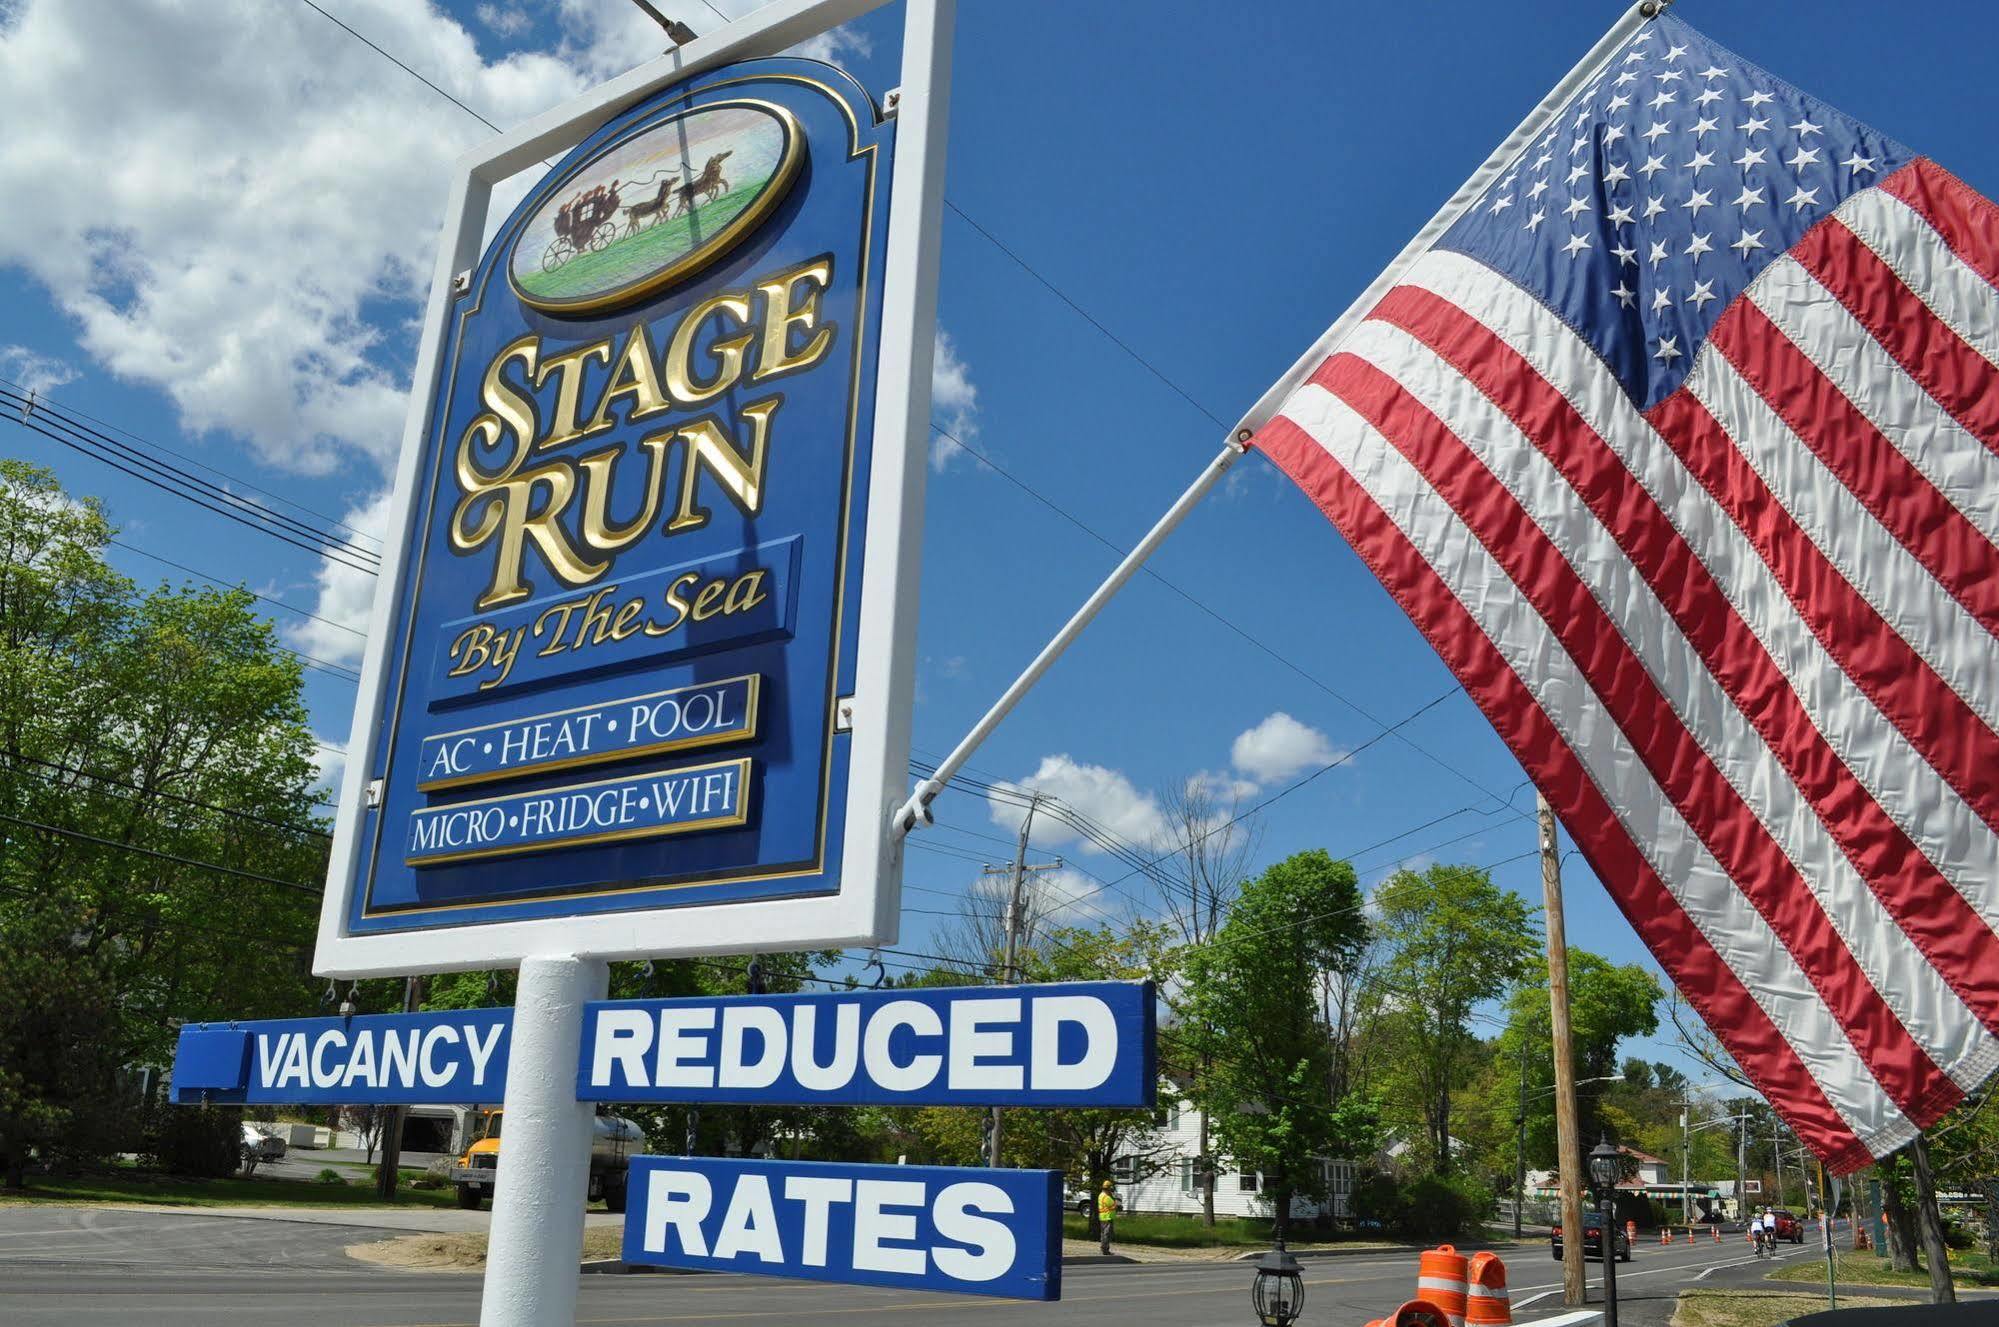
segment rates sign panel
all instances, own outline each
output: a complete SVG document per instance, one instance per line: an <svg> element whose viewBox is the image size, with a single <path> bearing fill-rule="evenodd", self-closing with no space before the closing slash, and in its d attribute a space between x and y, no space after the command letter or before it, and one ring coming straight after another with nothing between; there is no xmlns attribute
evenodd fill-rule
<svg viewBox="0 0 1999 1327"><path fill-rule="evenodd" d="M885 278L894 228L912 224L894 197L895 123L847 73L817 62L773 57L711 69L611 115L538 182L452 286L437 328L435 384L404 460L396 531L351 751L318 964L322 972L418 971L508 962L538 950L612 957L871 940L891 933L898 855L885 838L888 806L905 786L911 597L896 590L913 541L870 535L909 528L923 472L899 425L884 442L875 384L885 358L908 359L921 317L902 316L884 336Z"/></svg>

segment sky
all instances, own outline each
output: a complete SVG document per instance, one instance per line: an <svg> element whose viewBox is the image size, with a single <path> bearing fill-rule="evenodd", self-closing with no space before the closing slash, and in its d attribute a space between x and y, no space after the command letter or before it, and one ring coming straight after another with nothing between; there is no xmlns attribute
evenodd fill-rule
<svg viewBox="0 0 1999 1327"><path fill-rule="evenodd" d="M1623 8L1600 0L1426 0L1417 6L1289 0L1228 7L1182 0L960 0L951 116L933 419L952 436L933 441L923 564L916 756L940 758L1212 456L1234 422L1374 276ZM206 0L0 0L0 376L104 422L177 465L213 467L246 497L276 494L378 548L449 162L492 132L394 59L504 128L659 53L663 36L628 0ZM1194 514L971 762L977 777L1044 788L1134 845L1168 836L1161 792L1195 779L1249 806L1352 754L1255 816L1259 864L1314 846L1351 859L1370 886L1401 865L1476 863L1540 906L1531 787L1475 706L1330 525L1264 460L1249 456ZM1728 47L1940 162L1989 195L1999 188L1989 59L1999 11L1964 0L1892 8L1853 0L1763 5L1683 0L1674 11ZM101 495L121 532L111 560L143 584L201 576L248 584L310 667L306 692L329 779L347 740L372 578L230 522L9 424L0 453L51 465L72 492ZM900 949L929 953L983 863L1008 860L1017 811L953 790L911 846ZM1157 903L1117 857L1043 820L1034 858L1070 864L1042 878L1078 922ZM1658 969L1579 856L1565 857L1570 944ZM897 83L900 11L896 5L812 44L880 93ZM700 33L722 22L704 0L659 0ZM1675 1048L1669 1028L1633 1049L1709 1077ZM713 0L732 17L752 0Z"/></svg>

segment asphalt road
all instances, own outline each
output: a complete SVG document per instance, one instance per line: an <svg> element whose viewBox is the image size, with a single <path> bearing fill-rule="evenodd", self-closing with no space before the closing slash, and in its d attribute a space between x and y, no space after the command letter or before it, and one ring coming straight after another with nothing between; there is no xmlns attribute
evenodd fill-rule
<svg viewBox="0 0 1999 1327"><path fill-rule="evenodd" d="M346 1258L343 1246L400 1232L191 1214L75 1208L0 1208L0 1322L13 1327L132 1327L207 1327L284 1322L289 1327L471 1327L477 1321L478 1277L387 1271ZM1249 1320L1247 1263L1199 1263L1066 1267L1064 1300L1048 1305L745 1277L660 1275L583 1276L578 1324L713 1324L768 1321L810 1327L851 1327L855 1324L964 1322L986 1327L1054 1327L1138 1323L1151 1327L1236 1327ZM1751 1280L1769 1269L1745 1258L1739 1235L1719 1245L1640 1246L1633 1262L1618 1267L1624 1327L1663 1327L1680 1288ZM1396 1253L1315 1258L1306 1262L1307 1327L1356 1327L1414 1294L1415 1255ZM1509 1268L1518 1323L1560 1313L1560 1267L1544 1248L1516 1251ZM1810 1244L1783 1257L1815 1256ZM1592 1301L1600 1265L1591 1263Z"/></svg>

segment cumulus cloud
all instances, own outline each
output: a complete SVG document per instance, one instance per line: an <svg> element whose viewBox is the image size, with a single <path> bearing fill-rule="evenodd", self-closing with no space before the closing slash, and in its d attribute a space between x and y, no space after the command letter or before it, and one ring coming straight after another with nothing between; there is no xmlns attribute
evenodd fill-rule
<svg viewBox="0 0 1999 1327"><path fill-rule="evenodd" d="M80 376L77 370L64 361L20 345L0 346L0 375L9 379L25 391L41 395L74 381Z"/></svg>
<svg viewBox="0 0 1999 1327"><path fill-rule="evenodd" d="M331 744L323 737L315 737L319 744L315 750L314 760L318 771L314 787L322 791L328 798L337 797L346 766L347 754L345 750Z"/></svg>
<svg viewBox="0 0 1999 1327"><path fill-rule="evenodd" d="M952 436L939 433L933 435L930 461L933 469L941 473L966 453L963 443L977 437L978 388L972 379L969 367L959 355L954 341L941 325L936 332L931 380L932 410Z"/></svg>
<svg viewBox="0 0 1999 1327"><path fill-rule="evenodd" d="M1188 788L1190 792L1203 794L1217 802L1227 804L1250 797L1260 791L1260 784L1228 770L1203 770L1188 778Z"/></svg>
<svg viewBox="0 0 1999 1327"><path fill-rule="evenodd" d="M482 26L502 37L518 36L532 25L532 17L522 9L515 7L504 7L494 4L483 3L476 6L475 15Z"/></svg>
<svg viewBox="0 0 1999 1327"><path fill-rule="evenodd" d="M1044 757L1034 774L1014 785L1004 785L1006 793L989 796L989 812L993 823L1017 833L1027 811L1020 795L1040 790L1126 844L1141 845L1163 840L1169 829L1167 818L1156 798L1139 790L1122 772L1104 766L1081 763L1063 754ZM1035 844L1049 849L1073 843L1086 853L1105 851L1076 826L1046 813L1036 816L1032 838Z"/></svg>
<svg viewBox="0 0 1999 1327"><path fill-rule="evenodd" d="M1286 780L1302 772L1330 764L1344 753L1332 744L1325 734L1278 710L1236 737L1231 747L1231 762L1235 769L1248 778L1264 784Z"/></svg>
<svg viewBox="0 0 1999 1327"><path fill-rule="evenodd" d="M331 662L352 663L362 656L378 577L357 569L348 562L322 558L316 577L316 615L326 621L306 619L287 629L291 642L303 652ZM385 490L357 504L344 515L343 523L358 533L347 535L343 547L372 556L379 551L388 523L391 494Z"/></svg>

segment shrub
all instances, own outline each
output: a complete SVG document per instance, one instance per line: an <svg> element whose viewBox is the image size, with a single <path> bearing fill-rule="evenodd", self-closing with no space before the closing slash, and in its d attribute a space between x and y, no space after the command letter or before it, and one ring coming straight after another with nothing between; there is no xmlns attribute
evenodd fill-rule
<svg viewBox="0 0 1999 1327"><path fill-rule="evenodd" d="M314 1178L314 1182L322 1184L335 1185L340 1185L346 1182L339 1172L328 1167L320 1170Z"/></svg>
<svg viewBox="0 0 1999 1327"><path fill-rule="evenodd" d="M145 1164L172 1174L204 1178L224 1178L233 1174L241 1167L243 1139L239 1109L210 1106L160 1106L154 1113L142 1159Z"/></svg>
<svg viewBox="0 0 1999 1327"><path fill-rule="evenodd" d="M1353 1190L1352 1209L1359 1220L1378 1222L1387 1233L1410 1238L1446 1238L1475 1231L1492 1203L1491 1193L1473 1179L1423 1175L1404 1183L1384 1174L1364 1178Z"/></svg>

